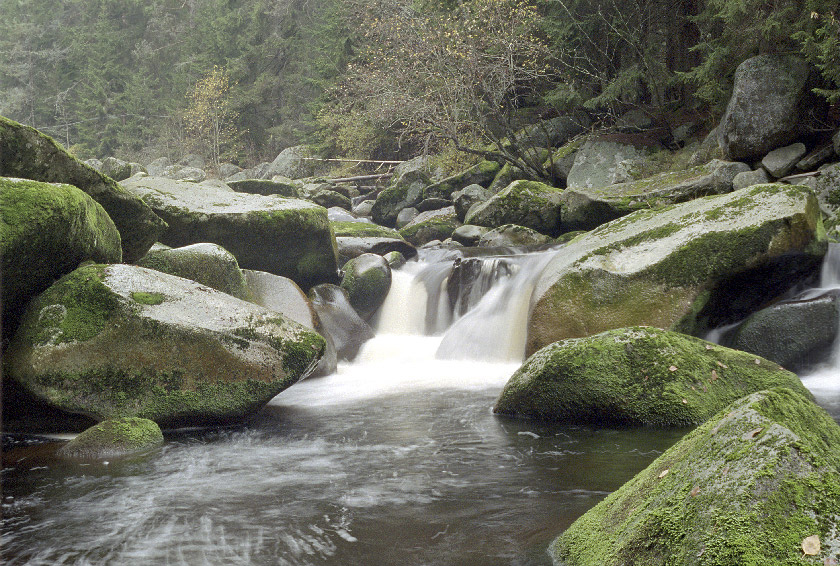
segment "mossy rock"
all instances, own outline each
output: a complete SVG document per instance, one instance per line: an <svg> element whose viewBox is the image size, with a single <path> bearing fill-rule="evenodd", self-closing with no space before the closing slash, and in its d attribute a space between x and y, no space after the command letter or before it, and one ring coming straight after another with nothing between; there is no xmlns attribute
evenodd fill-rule
<svg viewBox="0 0 840 566"><path fill-rule="evenodd" d="M734 175L750 170L747 164L714 160L709 163L674 172L663 173L644 179L619 183L603 187L585 188L569 188L563 192L561 199L564 206L562 222L564 231L588 230L637 210L657 208L706 196L732 192Z"/></svg>
<svg viewBox="0 0 840 566"><path fill-rule="evenodd" d="M428 186L423 191L423 199L434 198L451 199L454 192L461 190L470 185L477 184L484 187L488 187L492 182L501 169L501 165L495 161L484 160L462 172L444 179Z"/></svg>
<svg viewBox="0 0 840 566"><path fill-rule="evenodd" d="M481 236L478 242L478 246L483 247L506 247L537 246L548 244L552 239L530 228L525 227L512 224L507 224L488 231Z"/></svg>
<svg viewBox="0 0 840 566"><path fill-rule="evenodd" d="M576 521L548 549L556 564L571 566L620 566L631 564L662 566L673 564L702 566L835 564L840 555L840 428L824 410L791 389L783 388L754 393L729 405L713 418L678 442L640 473ZM821 548L812 556L803 554L803 540L818 536Z"/></svg>
<svg viewBox="0 0 840 566"><path fill-rule="evenodd" d="M155 422L148 419L132 417L126 417L117 419L103 421L83 432L58 450L58 456L75 459L101 459L127 456L148 451L163 444L164 440L160 427Z"/></svg>
<svg viewBox="0 0 840 566"><path fill-rule="evenodd" d="M240 299L250 301L252 298L242 272L235 257L221 246L209 243L201 243L183 247L160 250L152 250L137 263L137 265L172 275L192 280Z"/></svg>
<svg viewBox="0 0 840 566"><path fill-rule="evenodd" d="M97 262L119 263L122 258L120 234L103 207L82 191L74 186L0 177L0 256L2 260L2 279L3 331L6 338L10 337L17 325L18 320L31 299L49 287L55 280L72 271L82 262L90 260Z"/></svg>
<svg viewBox="0 0 840 566"><path fill-rule="evenodd" d="M241 268L263 271L291 278L303 288L325 281L337 280L337 246L324 208L302 200L238 193L176 180L150 177L132 179L124 183L125 187L148 204L169 223L169 227L159 240L163 243L175 247L208 242L218 244L233 254Z"/></svg>
<svg viewBox="0 0 840 566"><path fill-rule="evenodd" d="M768 388L787 387L810 399L810 395L796 375L765 359L678 333L649 327L634 327L612 330L590 337L559 341L535 352L509 380L495 405L494 412L512 416L577 424L622 425L686 426L704 422L728 404L748 394Z"/></svg>
<svg viewBox="0 0 840 566"><path fill-rule="evenodd" d="M73 157L52 139L33 128L19 124L0 116L0 176L16 177L45 182L70 184L85 192L103 207L113 221L120 233L123 261L132 262L142 257L163 232L167 225L148 206L113 180Z"/></svg>
<svg viewBox="0 0 840 566"><path fill-rule="evenodd" d="M277 195L285 197L294 198L298 198L298 188L295 183L277 182L272 180L256 179L248 179L244 180L227 182L228 186L235 191L245 193L262 195L266 196L271 195Z"/></svg>
<svg viewBox="0 0 840 566"><path fill-rule="evenodd" d="M782 294L802 278L811 276L819 269L827 244L816 197L807 187L777 184L756 186L723 195L710 196L656 210L637 211L569 241L547 265L536 284L529 321L527 353L531 353L558 340L587 336L615 328L646 325L700 335L710 328L739 320Z"/></svg>
<svg viewBox="0 0 840 566"><path fill-rule="evenodd" d="M518 180L488 200L470 209L465 218L465 223L495 228L508 224L514 224L527 227L550 236L559 236L563 205L561 201L561 190L536 181Z"/></svg>
<svg viewBox="0 0 840 566"><path fill-rule="evenodd" d="M435 240L444 240L451 237L454 232L462 224L458 221L454 206L421 213L414 220L398 231L405 239L415 246L420 246Z"/></svg>
<svg viewBox="0 0 840 566"><path fill-rule="evenodd" d="M371 217L378 225L393 227L396 223L397 216L402 209L415 206L423 200L423 190L430 182L430 177L428 173L422 170L409 170L400 176L378 195L371 209Z"/></svg>
<svg viewBox="0 0 840 566"><path fill-rule="evenodd" d="M339 257L345 261L341 264L365 253L371 253L382 255L392 252L397 252L408 258L416 256L417 252L415 247L404 239L402 235L396 230L367 222L330 222L335 234L339 252Z"/></svg>
<svg viewBox="0 0 840 566"><path fill-rule="evenodd" d="M366 253L348 261L344 268L344 275L339 286L347 292L350 303L363 319L368 320L375 314L386 298L391 286L391 269L386 260L380 255Z"/></svg>
<svg viewBox="0 0 840 566"><path fill-rule="evenodd" d="M48 406L102 420L126 416L146 417L164 426L193 426L234 422L250 416L281 391L311 373L325 349L324 338L281 315L188 280L137 266L88 264L67 275L30 303L15 337L4 356L4 374Z"/></svg>

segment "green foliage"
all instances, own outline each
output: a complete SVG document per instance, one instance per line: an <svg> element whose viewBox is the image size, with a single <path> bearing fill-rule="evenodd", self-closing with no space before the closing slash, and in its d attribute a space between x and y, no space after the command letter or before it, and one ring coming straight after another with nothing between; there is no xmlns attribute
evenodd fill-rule
<svg viewBox="0 0 840 566"><path fill-rule="evenodd" d="M193 150L211 159L217 170L223 158L234 159L239 149L239 141L243 133L235 127L238 116L231 106L229 72L215 65L203 78L197 81L193 89L188 95L189 105L184 115L188 146Z"/></svg>

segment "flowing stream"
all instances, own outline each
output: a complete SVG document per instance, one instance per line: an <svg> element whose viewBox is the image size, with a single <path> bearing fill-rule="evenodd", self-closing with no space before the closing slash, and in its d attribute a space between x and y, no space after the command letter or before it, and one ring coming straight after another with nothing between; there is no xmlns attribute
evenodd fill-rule
<svg viewBox="0 0 840 566"><path fill-rule="evenodd" d="M495 417L490 410L504 384L523 359L527 311L533 282L550 256L546 254L469 258L430 254L394 273L392 289L375 322L378 336L366 343L353 363L343 363L332 376L306 380L281 393L249 423L238 428L171 432L163 448L136 458L86 464L65 462L54 457L57 443L18 446L4 455L3 472L2 560L4 564L223 565L548 565L547 545L575 519L639 471L687 431L639 428L620 430L548 425Z"/></svg>

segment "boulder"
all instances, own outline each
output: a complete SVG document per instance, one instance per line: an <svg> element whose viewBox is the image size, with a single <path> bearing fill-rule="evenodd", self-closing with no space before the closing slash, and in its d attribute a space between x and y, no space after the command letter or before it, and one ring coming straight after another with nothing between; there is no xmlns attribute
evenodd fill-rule
<svg viewBox="0 0 840 566"><path fill-rule="evenodd" d="M355 205L352 209L353 213L360 217L370 217L372 213L372 209L375 202L375 200L369 200L365 200Z"/></svg>
<svg viewBox="0 0 840 566"><path fill-rule="evenodd" d="M103 163L100 159L92 158L83 161L84 164L89 166L94 169L101 172L101 170Z"/></svg>
<svg viewBox="0 0 840 566"><path fill-rule="evenodd" d="M416 208L418 212L425 212L433 210L437 210L444 208L453 204L451 199L436 198L427 198L422 201L418 204Z"/></svg>
<svg viewBox="0 0 840 566"><path fill-rule="evenodd" d="M103 421L84 431L59 449L57 453L60 457L75 459L94 460L128 456L146 452L163 444L164 438L160 427L152 420L134 417L125 417L116 419Z"/></svg>
<svg viewBox="0 0 840 566"><path fill-rule="evenodd" d="M578 112L572 115L567 115L541 120L525 128L517 134L516 141L520 146L531 147L555 147L563 145L571 139L589 128L592 122L586 113Z"/></svg>
<svg viewBox="0 0 840 566"><path fill-rule="evenodd" d="M298 189L296 184L262 179L246 179L248 180L230 181L227 183L234 191L253 194L264 195L277 195L285 197L294 198L298 198Z"/></svg>
<svg viewBox="0 0 840 566"><path fill-rule="evenodd" d="M478 244L482 236L491 230L486 227L471 225L464 225L457 228L452 234L452 239L457 242L465 246L474 246Z"/></svg>
<svg viewBox="0 0 840 566"><path fill-rule="evenodd" d="M647 149L627 144L605 140L586 140L575 153L574 161L566 179L568 187L585 188L602 187L627 181L632 179L631 170L637 163L646 159L649 153Z"/></svg>
<svg viewBox="0 0 840 566"><path fill-rule="evenodd" d="M325 349L324 338L273 312L191 281L137 266L89 264L67 275L30 303L20 327L6 353L6 375L49 406L101 420L127 416L148 418L163 426L195 426L238 421L256 412L279 392L311 373Z"/></svg>
<svg viewBox="0 0 840 566"><path fill-rule="evenodd" d="M353 222L331 222L337 241L339 257L346 261L365 253L372 253L382 255L392 251L398 251L408 258L416 256L417 252L414 246L406 241L398 231L371 223Z"/></svg>
<svg viewBox="0 0 840 566"><path fill-rule="evenodd" d="M407 171L401 175L397 176L391 184L379 194L371 210L371 218L378 224L385 226L394 226L399 212L405 208L413 207L423 200L423 189L430 183L430 176L424 169Z"/></svg>
<svg viewBox="0 0 840 566"><path fill-rule="evenodd" d="M819 200L821 206L827 211L836 213L840 206L840 163L830 165L821 167L817 176L813 179L808 181L813 188Z"/></svg>
<svg viewBox="0 0 840 566"><path fill-rule="evenodd" d="M562 231L590 230L606 222L618 218L636 210L655 208L666 205L688 201L699 197L730 192L733 188L733 179L739 173L751 170L747 164L714 160L706 164L679 171L663 173L644 179L620 183L603 187L583 188L568 187L562 194L561 201L564 206L562 217Z"/></svg>
<svg viewBox="0 0 840 566"><path fill-rule="evenodd" d="M840 324L840 292L827 292L819 297L781 302L752 314L735 329L727 343L735 348L764 357L794 371L806 368L826 359L837 337Z"/></svg>
<svg viewBox="0 0 840 566"><path fill-rule="evenodd" d="M260 306L279 313L291 320L322 335L326 341L326 350L311 376L319 376L328 375L335 372L337 365L337 353L334 345L329 335L325 332L314 308L306 295L295 282L288 278L260 271L250 270L243 270L250 301Z"/></svg>
<svg viewBox="0 0 840 566"><path fill-rule="evenodd" d="M206 166L206 161L201 155L191 153L186 155L179 161L179 165L197 169L204 169Z"/></svg>
<svg viewBox="0 0 840 566"><path fill-rule="evenodd" d="M277 156L259 177L265 179L269 179L275 175L279 175L293 179L300 179L313 176L315 171L317 162L308 158L316 157L315 153L307 146L293 146L285 149L280 153Z"/></svg>
<svg viewBox="0 0 840 566"><path fill-rule="evenodd" d="M785 176L792 171L800 160L807 152L805 145L800 142L770 151L761 161L761 165L769 174L778 179Z"/></svg>
<svg viewBox="0 0 840 566"><path fill-rule="evenodd" d="M473 207L491 198L495 193L477 184L472 184L452 194L452 199L458 219L463 222L469 210Z"/></svg>
<svg viewBox="0 0 840 566"><path fill-rule="evenodd" d="M397 216L395 225L398 230L403 228L412 222L420 213L418 209L414 207L409 207L407 208L401 209Z"/></svg>
<svg viewBox="0 0 840 566"><path fill-rule="evenodd" d="M773 387L787 387L809 399L809 394L796 375L765 359L678 333L649 327L632 327L608 331L592 336L555 342L531 355L505 386L494 408L494 412L517 417L577 424L594 424L600 426L651 425L661 427L676 427L694 425L704 422L735 400L754 392Z"/></svg>
<svg viewBox="0 0 840 566"><path fill-rule="evenodd" d="M176 167L169 175L173 179L196 183L199 183L205 180L207 176L204 170L195 167L185 166Z"/></svg>
<svg viewBox="0 0 840 566"><path fill-rule="evenodd" d="M132 262L143 256L164 231L166 225L147 205L124 189L116 182L77 160L51 139L34 129L0 117L0 176L25 178L45 182L70 184L84 191L102 206L113 221L120 233L123 261Z"/></svg>
<svg viewBox="0 0 840 566"><path fill-rule="evenodd" d="M528 354L558 340L587 336L614 328L647 325L698 335L710 328L737 321L819 269L827 245L816 198L807 187L776 184L757 186L722 195L711 196L655 210L640 210L573 239L550 261L536 283L528 329Z"/></svg>
<svg viewBox="0 0 840 566"><path fill-rule="evenodd" d="M733 177L732 182L733 190L737 190L760 184L765 184L771 182L771 178L763 168L759 168L755 170L740 172Z"/></svg>
<svg viewBox="0 0 840 566"><path fill-rule="evenodd" d="M363 319L369 321L383 303L388 294L391 284L391 269L387 262L381 255L366 253L352 259L343 267L344 274L339 286L346 291L350 304Z"/></svg>
<svg viewBox="0 0 840 566"><path fill-rule="evenodd" d="M790 143L795 139L803 121L803 101L807 92L808 64L803 58L790 55L764 54L745 60L736 69L732 95L717 130L719 145L727 159L739 161L758 158L779 147Z"/></svg>
<svg viewBox="0 0 840 566"><path fill-rule="evenodd" d="M327 209L329 222L351 222L372 223L368 218L361 218L353 212L339 207L332 207Z"/></svg>
<svg viewBox="0 0 840 566"><path fill-rule="evenodd" d="M324 208L302 200L229 192L180 181L150 177L127 181L124 186L148 204L169 223L169 228L160 238L161 242L173 247L209 242L219 244L235 256L241 268L264 271L291 278L303 288L325 281L335 280L337 271L337 252L335 240Z"/></svg>
<svg viewBox="0 0 840 566"><path fill-rule="evenodd" d="M464 223L494 228L509 224L515 224L530 228L544 234L555 236L560 234L561 210L561 190L536 181L519 180L513 183L490 199L472 208L466 216Z"/></svg>
<svg viewBox="0 0 840 566"><path fill-rule="evenodd" d="M444 179L426 187L423 192L423 198L438 198L451 199L454 192L462 189L470 185L477 184L483 186L489 186L502 167L497 162L484 160L462 172Z"/></svg>
<svg viewBox="0 0 840 566"><path fill-rule="evenodd" d="M529 228L512 224L507 224L490 230L481 236L477 245L481 247L511 247L534 246L544 245L550 242L551 238L547 236Z"/></svg>
<svg viewBox="0 0 840 566"><path fill-rule="evenodd" d="M323 331L334 343L339 359L352 360L365 342L375 336L373 329L363 320L351 305L346 291L337 285L327 284L320 284L309 290L309 298L323 326Z"/></svg>
<svg viewBox="0 0 840 566"><path fill-rule="evenodd" d="M299 188L298 193L301 198L315 203L326 208L339 207L349 211L353 207L349 197L334 190L335 186L328 183L308 183Z"/></svg>
<svg viewBox="0 0 840 566"><path fill-rule="evenodd" d="M222 179L226 179L243 170L242 168L234 164L230 163L220 163L218 171L219 177Z"/></svg>
<svg viewBox="0 0 840 566"><path fill-rule="evenodd" d="M146 168L147 172L150 176L164 176L168 168L172 166L172 163L170 159L166 157L160 157L147 164Z"/></svg>
<svg viewBox="0 0 840 566"><path fill-rule="evenodd" d="M122 181L132 176L131 166L128 162L112 157L107 157L103 161L99 171L116 181Z"/></svg>
<svg viewBox="0 0 840 566"><path fill-rule="evenodd" d="M570 566L597 565L601 566L685 564L702 565L788 564L792 565L835 564L840 556L840 451L840 428L824 410L791 389L781 388L752 394L735 402L670 448L641 472L573 523L548 549L555 563Z"/></svg>
<svg viewBox="0 0 840 566"><path fill-rule="evenodd" d="M385 259L392 271L399 268L403 266L407 263L406 259L404 255L397 251L393 251L385 254L383 257Z"/></svg>
<svg viewBox="0 0 840 566"><path fill-rule="evenodd" d="M235 257L221 246L210 243L200 243L182 247L159 250L150 250L148 254L135 263L140 266L183 278L192 280L222 292L243 300L250 300L251 298L244 276Z"/></svg>
<svg viewBox="0 0 840 566"><path fill-rule="evenodd" d="M443 240L449 238L457 227L461 225L457 218L454 207L450 207L421 213L413 220L399 231L403 238L415 246L421 246L433 240Z"/></svg>
<svg viewBox="0 0 840 566"><path fill-rule="evenodd" d="M556 149L549 157L544 164L545 169L551 172L554 177L556 183L563 185L568 184L568 177L574 165L576 157L578 151L585 142L585 138L581 137L571 141Z"/></svg>
<svg viewBox="0 0 840 566"><path fill-rule="evenodd" d="M834 157L835 153L834 147L831 143L827 143L816 148L802 158L796 165L796 170L804 172L811 171L817 168Z"/></svg>
<svg viewBox="0 0 840 566"><path fill-rule="evenodd" d="M0 177L0 258L2 262L2 313L4 344L17 327L17 322L31 299L48 288L55 280L72 271L82 262L90 260L97 262L120 262L122 257L120 236L114 223L101 206L89 196L74 186Z"/></svg>

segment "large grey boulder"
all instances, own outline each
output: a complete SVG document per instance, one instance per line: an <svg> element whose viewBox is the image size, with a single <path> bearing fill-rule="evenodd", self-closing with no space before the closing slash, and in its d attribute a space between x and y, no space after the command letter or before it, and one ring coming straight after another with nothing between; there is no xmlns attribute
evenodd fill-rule
<svg viewBox="0 0 840 566"><path fill-rule="evenodd" d="M558 340L586 336L615 328L644 325L677 330L697 335L709 328L741 319L819 268L827 247L817 200L808 187L773 184L702 198L656 210L641 210L606 224L569 242L548 264L536 284L528 328L528 354Z"/></svg>
<svg viewBox="0 0 840 566"><path fill-rule="evenodd" d="M759 168L753 171L746 171L738 173L732 180L733 190L737 190L760 184L770 183L772 180L765 170L759 167Z"/></svg>
<svg viewBox="0 0 840 566"><path fill-rule="evenodd" d="M821 167L817 176L806 181L802 181L813 188L819 200L821 206L826 211L836 213L840 206L840 163L833 164Z"/></svg>
<svg viewBox="0 0 840 566"><path fill-rule="evenodd" d="M562 193L561 200L564 206L562 217L562 231L590 230L604 223L641 209L648 209L683 202L704 196L729 192L733 190L733 180L736 175L750 170L749 166L743 163L714 160L706 164L679 171L664 173L647 178L600 187L582 188L569 187Z"/></svg>
<svg viewBox="0 0 840 566"><path fill-rule="evenodd" d="M452 194L453 203L458 219L463 222L467 214L472 207L481 203L491 198L495 193L477 184L472 184Z"/></svg>
<svg viewBox="0 0 840 566"><path fill-rule="evenodd" d="M169 223L169 228L160 238L161 242L173 247L209 242L219 244L235 256L241 268L254 269L288 277L306 289L319 282L335 280L337 269L337 249L325 208L302 200L237 193L180 181L150 177L145 177L124 182L124 186L150 206Z"/></svg>
<svg viewBox="0 0 840 566"><path fill-rule="evenodd" d="M115 181L77 160L51 139L33 128L0 117L0 176L25 178L45 182L70 184L84 191L103 207L119 230L124 261L132 262L142 257L159 238L167 226L146 204L124 189Z"/></svg>
<svg viewBox="0 0 840 566"><path fill-rule="evenodd" d="M5 356L6 375L42 402L68 412L86 415L98 420L134 416L151 419L163 426L192 426L236 421L251 415L281 391L311 373L325 349L324 340L316 334L274 312L188 280L136 266L90 264L67 275L30 303L21 325Z"/></svg>
<svg viewBox="0 0 840 566"><path fill-rule="evenodd" d="M820 296L808 299L785 301L763 309L753 314L740 324L726 343L732 347L764 357L794 371L806 368L824 360L836 340L840 326L840 292L828 292Z"/></svg>
<svg viewBox="0 0 840 566"><path fill-rule="evenodd" d="M29 301L50 286L55 280L72 271L83 261L108 262L120 262L122 257L120 235L112 220L101 206L85 193L74 186L0 177L0 259L2 263L2 316L4 338L10 337Z"/></svg>
<svg viewBox="0 0 840 566"><path fill-rule="evenodd" d="M311 376L321 376L330 374L335 372L337 365L337 355L335 347L331 339L324 329L313 306L306 295L295 282L288 278L260 271L250 270L242 270L246 282L250 301L260 306L279 313L285 317L301 325L322 335L326 341L326 350Z"/></svg>
<svg viewBox="0 0 840 566"><path fill-rule="evenodd" d="M317 162L310 158L317 157L310 147L306 146L295 146L284 149L271 163L263 173L259 177L265 179L271 179L274 175L279 175L293 179L300 179L313 176L315 171Z"/></svg>
<svg viewBox="0 0 840 566"><path fill-rule="evenodd" d="M243 300L250 300L251 298L244 276L235 257L221 246L211 243L200 243L177 248L161 249L153 249L137 262L137 265L179 277L192 280L217 290Z"/></svg>
<svg viewBox="0 0 840 566"><path fill-rule="evenodd" d="M784 387L755 393L729 405L710 420L684 437L645 469L581 517L550 545L549 551L555 563L570 566L622 566L630 564L660 565L669 564L708 566L716 565L773 564L806 565L835 563L840 556L840 456L840 428L825 411L804 396Z"/></svg>
<svg viewBox="0 0 840 566"><path fill-rule="evenodd" d="M803 112L802 104L807 91L809 71L807 62L800 57L789 55L765 54L745 60L736 69L732 94L725 113L717 129L718 142L726 158L737 161L758 158L779 147L790 143L795 139L802 124Z"/></svg>
<svg viewBox="0 0 840 566"><path fill-rule="evenodd" d="M632 179L631 169L639 162L643 161L650 152L646 149L627 144L604 140L587 140L575 153L574 162L568 174L566 181L568 187L590 188L607 186L627 181Z"/></svg>
<svg viewBox="0 0 840 566"><path fill-rule="evenodd" d="M392 277L390 267L387 262L381 255L366 253L352 259L343 267L344 274L339 286L346 291L350 304L363 319L369 321L382 305L390 289Z"/></svg>
<svg viewBox="0 0 840 566"><path fill-rule="evenodd" d="M508 224L514 224L527 227L547 235L556 236L560 233L562 210L561 190L536 181L518 180L488 200L470 209L465 218L464 223L495 228Z"/></svg>
<svg viewBox="0 0 840 566"><path fill-rule="evenodd" d="M103 161L99 171L116 181L121 181L127 179L132 175L131 164L125 161L112 157L106 157Z"/></svg>
<svg viewBox="0 0 840 566"><path fill-rule="evenodd" d="M761 161L762 167L771 175L775 178L780 178L785 176L792 171L800 160L807 152L805 145L801 141L787 146L775 149L767 154Z"/></svg>
<svg viewBox="0 0 840 566"><path fill-rule="evenodd" d="M706 421L730 403L750 393L774 387L787 387L808 399L810 395L796 375L765 359L678 333L649 327L631 327L608 331L592 336L555 342L532 354L506 384L494 408L494 412L523 418L604 426L649 425L661 427L695 425Z"/></svg>
<svg viewBox="0 0 840 566"><path fill-rule="evenodd" d="M322 331L329 336L335 346L339 359L352 360L365 342L375 336L373 329L363 320L351 305L346 291L337 285L329 284L320 284L309 290L309 298L323 326Z"/></svg>
<svg viewBox="0 0 840 566"><path fill-rule="evenodd" d="M147 173L151 176L164 176L167 169L173 165L170 159L166 157L161 157L154 160L146 165L146 169Z"/></svg>
<svg viewBox="0 0 840 566"><path fill-rule="evenodd" d="M490 228L472 225L462 225L453 232L451 237L454 241L466 246L474 246L478 244L482 236L491 230Z"/></svg>

